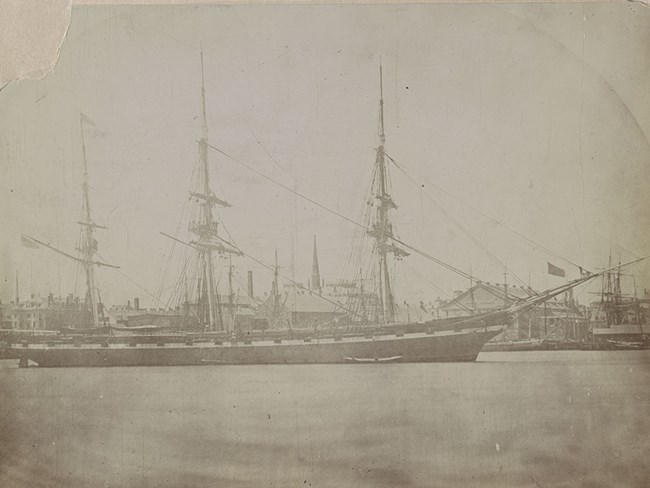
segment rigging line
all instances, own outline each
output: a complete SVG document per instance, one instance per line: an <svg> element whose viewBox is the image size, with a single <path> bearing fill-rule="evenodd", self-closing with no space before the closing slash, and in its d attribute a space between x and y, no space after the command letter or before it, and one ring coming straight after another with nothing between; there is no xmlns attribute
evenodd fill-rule
<svg viewBox="0 0 650 488"><path fill-rule="evenodd" d="M342 272L342 276L356 275L358 270L366 263L362 263L363 253L367 236L367 232L358 228L354 228L352 242L349 248L345 266ZM364 223L365 227L370 227L371 212L368 209L368 204L363 204L357 220ZM364 203L372 200L372 189L376 171L375 167L371 184L364 193Z"/></svg>
<svg viewBox="0 0 650 488"><path fill-rule="evenodd" d="M593 228L593 234L597 237L607 242L610 246L619 251L623 251L627 253L631 256L636 258L641 257L641 255L625 247L621 244L611 239L606 237L598 232L597 228Z"/></svg>
<svg viewBox="0 0 650 488"><path fill-rule="evenodd" d="M512 318L516 313L524 311L549 300L597 277L604 274L608 271L618 268L622 266L626 266L648 259L650 255L642 258L619 265L597 273L591 273L557 287L539 293L535 296L525 299L514 305L478 316L482 319L492 316L496 316L503 314ZM476 320L476 317L471 317L454 323L455 326Z"/></svg>
<svg viewBox="0 0 650 488"><path fill-rule="evenodd" d="M361 227L365 226L337 212L302 194L283 184L278 182L261 172L253 168L249 165L240 160L237 159L218 148L208 143L206 144L209 147L235 162L241 165L250 171L265 179L302 198L322 209L327 211L347 221L352 224Z"/></svg>
<svg viewBox="0 0 650 488"><path fill-rule="evenodd" d="M29 236L23 234L24 237L41 245L50 249L79 263L83 263L90 264L98 266L103 266L113 268L118 268L120 267L103 262L87 260L82 258L78 258L72 255L58 249L44 242ZM102 259L100 255L101 260Z"/></svg>
<svg viewBox="0 0 650 488"><path fill-rule="evenodd" d="M302 290L311 291L306 288L300 283L295 281L288 277L283 274L276 271L276 266L271 266L266 264L260 260L249 254L243 251L239 248L236 249L243 255L254 261L265 268L275 273L279 276L291 283L295 285ZM325 301L346 312L354 315L359 316L359 315L348 309L344 307L335 301L329 299L321 295L313 295ZM179 240L167 235L169 237L176 240L181 243L191 247L194 247L190 244Z"/></svg>
<svg viewBox="0 0 650 488"><path fill-rule="evenodd" d="M440 260L414 247L409 245L397 238L391 237L392 240L427 259L428 259L445 268L456 273L465 278L470 279L476 279L476 277L471 275Z"/></svg>
<svg viewBox="0 0 650 488"><path fill-rule="evenodd" d="M427 193L424 195L453 223L480 249L490 258L506 272L515 278L519 283L525 287L529 295L531 294L529 290L527 290L527 283L520 278L502 261L477 239L461 224L451 215L434 199ZM395 161L389 156L387 156L401 173L417 187L419 187L418 183Z"/></svg>
<svg viewBox="0 0 650 488"><path fill-rule="evenodd" d="M327 298L321 295L316 294L315 296L323 300L348 313L356 316L361 318L365 318L364 317L334 301ZM246 256L259 264L264 267L274 272L275 272L275 266L270 266L264 263L256 258L245 252L240 250L240 252ZM306 291L310 291L300 283L295 281L281 273L278 272L278 276L279 276L288 281L296 286L300 289Z"/></svg>
<svg viewBox="0 0 650 488"><path fill-rule="evenodd" d="M295 180L296 178L283 167L270 153L267 149L262 143L251 129L249 129L249 131L258 144L263 150L266 154L285 174L289 176Z"/></svg>
<svg viewBox="0 0 650 488"><path fill-rule="evenodd" d="M517 231L511 228L505 224L470 205L446 190L424 178L420 175L423 181L454 199L483 217L507 230L527 242L528 244L540 249L551 255L568 263L584 271L586 268L571 261L565 257L555 252L536 242ZM396 161L388 154L384 153L387 158L397 165Z"/></svg>
<svg viewBox="0 0 650 488"><path fill-rule="evenodd" d="M188 267L190 266L192 260L190 257L186 257L183 262L180 270L179 277L172 289L169 295L169 297L165 305L166 311L174 301L178 306L181 302L178 298L181 294L181 288L186 284L187 274Z"/></svg>
<svg viewBox="0 0 650 488"><path fill-rule="evenodd" d="M133 280L127 275L118 268L115 268L120 275L121 275L134 285L143 291L161 304L165 306L165 303L157 299L153 294ZM102 259L104 259L99 253L95 253Z"/></svg>
<svg viewBox="0 0 650 488"><path fill-rule="evenodd" d="M584 5L582 5L582 21L581 65L580 84L581 82L580 99L579 124L578 132L579 152L579 159L578 157L581 182L581 195L583 220L582 231L582 235L579 235L580 250L583 258L584 254L582 239L585 233L587 220L585 201L585 179L584 174L583 151L582 143L583 137L583 125L584 101L585 97L584 93L585 63L585 40L586 34L585 29L585 25L587 18L584 12Z"/></svg>
<svg viewBox="0 0 650 488"><path fill-rule="evenodd" d="M158 288L157 296L160 300L166 279L169 272L176 248L175 243L172 243L169 249L169 253L166 261L163 265L161 262L161 275L160 284ZM175 235L179 234L182 223L185 221L184 216L191 211L188 204L188 200L185 200L180 213L180 219L177 224L176 228ZM194 176L195 167L192 172L192 180Z"/></svg>
<svg viewBox="0 0 650 488"><path fill-rule="evenodd" d="M355 221L296 191L278 182L241 161L226 153L220 149L208 143L207 146L258 175L294 194L306 200L320 208L337 216L356 226L360 227L367 231L370 230L365 226ZM469 279L470 275L426 253L415 248L392 236L391 237L392 240L408 248L414 252L464 277Z"/></svg>
<svg viewBox="0 0 650 488"><path fill-rule="evenodd" d="M427 278L415 268L407 264L407 265L411 270L414 273L421 279L426 282L430 285L437 291L450 300L453 300L453 297L440 288L432 281ZM462 303L458 302L457 305L461 308L470 313L474 313L474 310L470 308L463 305Z"/></svg>

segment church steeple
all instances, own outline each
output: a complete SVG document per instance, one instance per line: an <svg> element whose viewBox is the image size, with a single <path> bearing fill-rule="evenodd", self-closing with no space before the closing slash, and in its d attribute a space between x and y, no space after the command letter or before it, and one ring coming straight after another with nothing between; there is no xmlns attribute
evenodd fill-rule
<svg viewBox="0 0 650 488"><path fill-rule="evenodd" d="M313 249L313 254L312 273L311 282L312 290L318 293L322 292L321 291L321 279L319 269L317 249L316 238L314 234Z"/></svg>

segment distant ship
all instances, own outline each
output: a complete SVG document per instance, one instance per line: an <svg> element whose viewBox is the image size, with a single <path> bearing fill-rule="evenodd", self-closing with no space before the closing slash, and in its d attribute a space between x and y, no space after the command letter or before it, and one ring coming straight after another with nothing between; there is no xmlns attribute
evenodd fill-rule
<svg viewBox="0 0 650 488"><path fill-rule="evenodd" d="M589 275L524 300L506 310L450 320L434 320L418 323L396 323L396 309L389 262L409 256L403 247L426 255L396 238L388 215L396 206L388 190L384 130L384 107L380 68L379 138L373 189L374 216L369 228L363 231L373 239L379 272L378 311L371 321L363 321L356 327L311 330L296 323L290 330L238 331L224 312L215 281L215 261L218 256L235 256L244 254L231 240L222 236L214 207L229 207L229 203L216 196L211 188L208 161L208 134L203 73L203 57L201 53L202 77L202 136L198 143L197 177L189 197L198 205L189 229L195 237L187 240L167 235L192 251L198 272L194 275L197 296L194 313L204 332L198 333L142 333L135 327L131 336L101 334L106 327L93 272L95 266L112 266L96 258L97 244L92 231L99 226L91 219L87 170L84 182L84 236L79 259L68 255L82 264L86 271L87 297L93 316L93 325L86 330L67 330L65 335L42 343L26 342L11 345L10 350L25 368L31 361L42 367L71 367L282 364L474 361L485 343L503 330L512 314L545 301L597 276ZM332 301L334 305L354 316L359 313ZM277 297L277 262L275 292Z"/></svg>
<svg viewBox="0 0 650 488"><path fill-rule="evenodd" d="M600 301L593 304L595 312L592 317L593 326L592 333L594 343L617 349L650 349L650 319L647 306L648 302L647 296L640 300L637 294L636 281L633 277L634 296L626 296L622 291L621 283L623 275L619 266L612 266L610 254L610 270L603 274ZM646 306L641 306L644 301Z"/></svg>

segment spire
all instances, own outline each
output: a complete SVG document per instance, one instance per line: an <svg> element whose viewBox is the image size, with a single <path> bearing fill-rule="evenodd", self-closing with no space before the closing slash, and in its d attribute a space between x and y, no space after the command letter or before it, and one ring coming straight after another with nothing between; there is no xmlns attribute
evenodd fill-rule
<svg viewBox="0 0 650 488"><path fill-rule="evenodd" d="M313 247L313 255L312 272L312 276L311 281L313 290L320 294L321 291L321 279L319 269L317 248L316 237L314 234Z"/></svg>

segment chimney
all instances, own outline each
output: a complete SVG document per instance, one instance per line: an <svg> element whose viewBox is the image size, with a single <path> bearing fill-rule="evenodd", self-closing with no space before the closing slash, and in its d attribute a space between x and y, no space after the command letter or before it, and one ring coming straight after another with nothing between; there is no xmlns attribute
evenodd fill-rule
<svg viewBox="0 0 650 488"><path fill-rule="evenodd" d="M314 234L313 249L313 253L312 276L311 283L313 290L320 294L321 290L321 281L319 269L316 240L316 236Z"/></svg>
<svg viewBox="0 0 650 488"><path fill-rule="evenodd" d="M253 271L249 270L247 275L248 279L248 293L249 297L254 298L254 294L253 275Z"/></svg>
<svg viewBox="0 0 650 488"><path fill-rule="evenodd" d="M17 307L20 303L19 285L19 281L18 272L16 272L15 294L16 303Z"/></svg>
<svg viewBox="0 0 650 488"><path fill-rule="evenodd" d="M140 309L139 302L139 298L137 297L135 298L134 299L134 310L138 310Z"/></svg>

